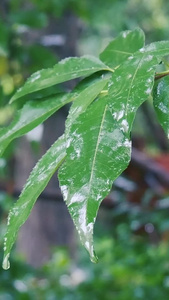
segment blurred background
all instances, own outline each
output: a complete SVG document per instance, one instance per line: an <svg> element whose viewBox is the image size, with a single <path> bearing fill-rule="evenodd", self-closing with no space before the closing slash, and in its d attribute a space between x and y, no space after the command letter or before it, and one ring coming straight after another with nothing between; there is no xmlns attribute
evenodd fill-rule
<svg viewBox="0 0 169 300"><path fill-rule="evenodd" d="M87 254L80 244L75 230L60 193L56 175L50 182L46 189L38 200L28 220L20 231L16 246L12 253L11 267L7 272L0 268L0 300L26 299L51 300L81 300L89 298L95 300L107 300L114 299L118 300L153 299L168 299L169 289L169 145L166 137L155 116L151 98L138 110L132 134L133 146L132 160L127 170L114 183L111 193L103 202L100 209L95 228L95 243L96 251L99 257L99 263L95 265L90 262ZM18 107L8 107L8 102L13 94L23 83L30 74L40 69L51 67L59 60L68 56L77 56L87 54L98 55L110 41L122 31L139 27L143 29L146 35L146 43L158 40L169 40L169 2L165 0L96 0L61 0L0 0L0 126L3 127L11 121ZM3 248L3 237L5 232L7 215L12 204L17 198L32 168L38 159L63 132L65 119L67 115L69 107L65 107L47 121L24 137L12 143L0 159L0 257L2 262ZM71 90L77 82L73 80L60 88L67 90ZM55 91L55 86L49 92Z"/></svg>

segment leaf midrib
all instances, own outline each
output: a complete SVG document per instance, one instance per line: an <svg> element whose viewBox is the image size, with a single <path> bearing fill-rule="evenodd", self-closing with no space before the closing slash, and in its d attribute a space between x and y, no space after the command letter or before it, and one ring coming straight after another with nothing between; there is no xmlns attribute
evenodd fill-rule
<svg viewBox="0 0 169 300"><path fill-rule="evenodd" d="M144 57L143 55L139 62L137 67L132 78L132 79L129 89L127 97L126 105L125 114L126 118L128 115L128 105L131 92L132 86L134 81L140 65Z"/></svg>
<svg viewBox="0 0 169 300"><path fill-rule="evenodd" d="M87 200L86 212L88 211L87 206L88 208L88 203L89 197L91 190L92 182L94 173L96 158L98 150L98 149L100 142L100 138L103 126L105 119L105 117L108 105L106 104L103 114L103 116L101 122L98 136L95 150L94 154L93 161L91 169L91 173L89 183L88 195Z"/></svg>
<svg viewBox="0 0 169 300"><path fill-rule="evenodd" d="M112 50L107 50L107 52L114 52L128 55L133 55L133 53L128 52L114 49L110 49Z"/></svg>

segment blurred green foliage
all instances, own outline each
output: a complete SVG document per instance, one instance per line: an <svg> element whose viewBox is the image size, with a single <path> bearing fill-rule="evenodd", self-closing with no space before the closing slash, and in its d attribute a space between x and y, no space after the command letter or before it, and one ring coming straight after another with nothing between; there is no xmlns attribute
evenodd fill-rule
<svg viewBox="0 0 169 300"><path fill-rule="evenodd" d="M92 264L89 260L87 252L80 246L76 253L76 259L72 261L66 249L62 248L53 249L53 256L49 262L39 269L34 269L24 263L24 259L20 257L14 251L12 255L11 267L7 272L0 268L0 300L25 300L29 299L54 300L85 300L88 298L96 300L108 300L112 299L121 300L135 300L140 299L159 300L160 298L167 300L169 291L169 244L168 233L169 227L167 223L167 212L162 204L160 208L148 212L145 201L143 201L141 206L128 204L124 201L122 192L116 191L119 195L119 202L113 210L101 209L96 227L96 247L99 258L99 264ZM2 245L2 241L5 225L4 221L12 201L6 194L0 194L0 202L1 220L0 245ZM153 231L145 229L148 224L153 226ZM153 234L157 232L158 238L154 240ZM162 199L163 204L167 203L167 199Z"/></svg>
<svg viewBox="0 0 169 300"><path fill-rule="evenodd" d="M70 12L74 13L79 18L81 30L78 43L79 54L89 53L97 55L106 44L121 31L128 29L133 29L138 26L143 29L147 37L147 42L158 40L168 39L168 33L169 21L168 17L169 9L169 4L167 0L152 0L148 1L130 0L109 0L101 1L87 0L83 1L73 0L66 0L62 1L58 0L41 1L35 0L15 0L11 1L3 1L0 5L0 102L0 107L4 106L15 91L31 73L41 68L51 67L57 60L51 49L44 46L39 43L29 45L29 42L24 40L24 35L32 31L38 31L41 35L44 29L48 27L51 18L60 18Z"/></svg>
<svg viewBox="0 0 169 300"><path fill-rule="evenodd" d="M98 222L96 229L97 236L96 243L96 247L100 259L98 264L91 264L85 251L80 248L78 254L77 261L73 263L65 249L56 249L51 260L40 269L34 270L26 265L23 261L14 255L11 268L8 272L1 269L0 274L0 280L1 284L0 291L0 299L11 300L30 299L53 300L57 299L62 300L85 300L88 298L96 300L109 299L124 300L149 299L151 300L168 299L169 285L169 254L168 249L169 245L169 241L163 241L158 244L154 245L149 242L148 235L142 235L131 232L130 222L116 222L112 229L107 230L105 226L101 237L100 227L103 231L103 226Z"/></svg>
<svg viewBox="0 0 169 300"><path fill-rule="evenodd" d="M169 226L165 204L168 203L168 198L161 199L161 206L153 210L148 210L148 195L145 196L141 204L132 205L124 200L124 195L122 191L116 190L118 197L117 203L113 210L101 209L99 215L95 230L96 238L96 248L99 258L99 264L92 264L89 260L87 252L80 246L76 252L75 261L71 259L66 249L62 248L53 249L53 255L50 261L38 269L34 269L24 263L24 258L19 257L14 251L11 260L11 268L7 271L0 269L0 300L29 300L33 299L50 300L85 300L90 297L90 299L99 300L105 299L128 300L147 299L151 300L168 299L169 287ZM0 246L2 249L2 242L6 224L6 216L12 203L12 198L1 192L0 195L0 219L1 223L0 234ZM2 251L0 257L2 262Z"/></svg>

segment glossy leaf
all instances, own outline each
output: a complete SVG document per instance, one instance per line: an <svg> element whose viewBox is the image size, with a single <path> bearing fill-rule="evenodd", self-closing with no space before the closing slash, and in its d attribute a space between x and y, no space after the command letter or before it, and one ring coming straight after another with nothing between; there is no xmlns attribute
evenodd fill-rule
<svg viewBox="0 0 169 300"><path fill-rule="evenodd" d="M91 259L92 261L96 261L93 246L93 227L99 206L102 200L110 190L112 182L119 173L120 175L120 158L114 162L114 152L116 154L117 145L119 145L118 152L118 156L123 155L124 163L126 167L127 167L130 148L128 147L130 144L126 138L124 133L117 128L114 127L112 114L104 97L98 100L89 107L86 112L76 119L70 130L70 138L67 143L71 144L67 150L67 156L65 164L60 168L59 176L61 188L70 213L79 233L82 243L90 253ZM114 163L114 171L116 168L116 176L113 172L112 165ZM123 140L125 144L125 147L120 149Z"/></svg>
<svg viewBox="0 0 169 300"><path fill-rule="evenodd" d="M59 141L55 143L49 151L43 157L36 166L33 171L18 201L11 212L9 216L10 222L8 225L8 230L5 241L6 253L5 251L4 267L8 267L7 259L9 255L12 246L16 238L16 235L19 228L26 220L35 202L35 201L44 188L56 169L55 166L58 167L58 165L62 160L62 154L65 158L66 150L65 152L66 145L62 137ZM90 102L96 98L96 97L108 82L109 78L109 74L105 74L105 76L100 76L95 78L89 78L78 85L74 92L70 93L69 95L65 95L61 97L62 101L57 104L62 103L67 99L72 100L76 100L77 103L81 103L80 109L77 111L77 105L73 106L74 108L74 116L80 114L84 102L86 107ZM22 113L22 120L27 112L28 116L27 121L29 122L33 114L36 122L41 121L42 119L47 116L39 113L39 119L35 119L35 111L27 110L28 106L25 105L25 109ZM19 121L17 125L20 126L20 132L18 128L18 134L24 131L23 122ZM50 101L53 99L49 99L44 101L39 101L38 108L40 108L44 102L49 101L48 105L50 106ZM13 229L15 232L14 240L10 238ZM45 114L51 114L51 109ZM13 225L16 221L16 226L13 228ZM32 100L31 105L36 102ZM49 109L46 105L46 110ZM11 129L12 127L15 125L11 125ZM63 152L58 152L61 150ZM20 215L22 214L23 218ZM30 126L33 124L29 124ZM45 173L45 169L47 170ZM55 101L56 104L56 98Z"/></svg>
<svg viewBox="0 0 169 300"><path fill-rule="evenodd" d="M66 154L65 147L65 140L63 135L61 138L57 140L41 159L39 161L36 165L31 173L25 186L18 200L14 206L10 211L8 219L7 232L4 239L4 253L3 268L7 270L10 266L9 259L10 252L13 245L16 239L18 231L21 226L27 219L34 205L36 200L48 183L50 179L60 165L64 158Z"/></svg>
<svg viewBox="0 0 169 300"><path fill-rule="evenodd" d="M19 89L14 95L11 100L12 102L19 98L31 93L44 89L56 84L84 76L89 76L89 75L101 70L109 70L109 68L102 62L98 59L94 57L90 56L84 56L80 58L75 57L67 58L61 61L52 68L39 71L33 74L26 82L24 86Z"/></svg>
<svg viewBox="0 0 169 300"><path fill-rule="evenodd" d="M131 147L130 134L133 122L137 109L147 98L151 93L154 81L155 69L161 57L161 53L165 55L169 52L168 47L169 43L155 43L142 49L131 56L116 70L112 76L112 80L109 84L107 96L101 98L90 106L85 113L79 116L72 125L69 132L67 155L65 162L61 168L59 177L60 181L61 189L71 215L79 233L82 243L86 248L90 254L92 262L96 260L93 247L93 228L99 206L102 200L109 192L114 179L116 179L127 166L130 160Z"/></svg>
<svg viewBox="0 0 169 300"><path fill-rule="evenodd" d="M93 79L93 81L92 85L84 87L83 91L75 100L72 104L71 108L70 109L68 117L66 121L66 128L65 132L68 136L69 133L69 130L71 126L79 115L83 113L92 102L99 94L100 93L104 95L104 94L106 91L106 86L108 83L111 77L111 75L109 74L100 75L102 76L98 76ZM105 87L105 91L104 89Z"/></svg>
<svg viewBox="0 0 169 300"><path fill-rule="evenodd" d="M60 94L62 95L57 95L50 97L45 100L35 100L27 102L17 113L14 119L9 126L6 127L0 130L0 155L3 155L2 154L8 145L12 140L21 136L27 133L34 128L43 122L48 118L55 112L63 106L68 103L72 100L72 98L70 94Z"/></svg>
<svg viewBox="0 0 169 300"><path fill-rule="evenodd" d="M61 188L67 205L80 236L82 243L89 252L92 260L96 261L93 244L93 229L99 206L102 200L109 192L113 182L127 166L130 160L131 150L130 134L137 109L145 101L152 91L156 67L162 56L169 55L169 42L159 42L143 47L144 37L139 29L132 32L124 33L116 40L106 48L101 57L109 66L105 66L102 62L88 57L68 59L56 65L53 69L43 70L33 75L13 98L13 100L63 81L96 73L93 78L87 78L80 86L80 93L76 90L73 104L66 122L65 136L55 144L56 150L53 155L50 151L40 161L33 171L18 201L11 212L9 218L8 231L5 240L5 246L4 267L8 268L8 255L16 238L16 234L19 228L27 218L36 199L43 189L57 167L65 160L60 170L59 176ZM114 51L114 65L112 64L113 55L107 52L111 49L118 50L126 49L126 53L120 55L119 51ZM108 73L103 71L114 71L112 76ZM127 47L130 39L131 45ZM108 61L107 56L112 56ZM141 47L140 51L134 51ZM114 70L109 68L115 66Z"/></svg>
<svg viewBox="0 0 169 300"><path fill-rule="evenodd" d="M78 85L75 90L70 93L52 96L47 98L46 100L36 100L30 101L25 104L22 109L18 111L12 123L8 126L0 130L0 156L12 140L21 136L27 133L34 128L43 122L59 109L68 103L77 99L79 105L78 109L76 103L73 107L73 117L81 112L83 106L87 107L92 100L94 100L104 87L108 81L110 76L109 74L105 74L105 76L90 77L86 80L84 80L80 83ZM81 101L81 107L80 103Z"/></svg>
<svg viewBox="0 0 169 300"><path fill-rule="evenodd" d="M117 121L121 120L121 128L125 127L126 122L126 128L131 131L134 118L136 112L138 108L147 98L151 94L154 82L155 70L157 65L161 59L162 56L169 54L169 42L158 42L149 45L141 49L127 59L115 72L112 77L112 81L109 87L110 106Z"/></svg>
<svg viewBox="0 0 169 300"><path fill-rule="evenodd" d="M119 36L109 43L109 44L105 49L100 55L100 59L107 65L112 68L119 66L119 65L135 52L144 46L145 37L143 31L139 28L132 31L126 31L122 32Z"/></svg>
<svg viewBox="0 0 169 300"><path fill-rule="evenodd" d="M154 106L158 119L161 125L166 133L168 138L169 138L169 77L167 76L157 81L154 88L153 92L153 96Z"/></svg>

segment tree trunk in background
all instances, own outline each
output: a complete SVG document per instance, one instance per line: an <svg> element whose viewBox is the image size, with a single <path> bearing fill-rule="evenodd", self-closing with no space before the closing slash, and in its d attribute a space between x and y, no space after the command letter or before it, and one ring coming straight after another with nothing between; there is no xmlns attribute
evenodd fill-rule
<svg viewBox="0 0 169 300"><path fill-rule="evenodd" d="M29 218L20 230L19 237L17 243L17 250L25 256L28 263L35 267L37 267L48 261L51 255L52 248L59 245L67 246L73 255L75 247L74 227L66 206L63 201L52 200L47 198L45 199L39 199L36 203ZM60 34L64 36L65 40L65 44L59 48L57 47L53 50L57 50L57 55L62 58L68 56L74 56L76 53L76 45L78 33L78 27L77 20L71 13L67 13L61 21L52 20L48 30L48 34ZM27 179L32 168L37 160L34 156L29 143L24 137L20 142L20 143L16 157L16 165L15 180L17 189L21 190ZM64 108L45 122L44 131L42 142L42 152L44 153L63 132L66 114L66 110ZM58 184L57 175L54 175L47 187L45 191L46 194L56 193L56 195L60 194L59 186ZM73 84L71 81L67 87L71 88Z"/></svg>

